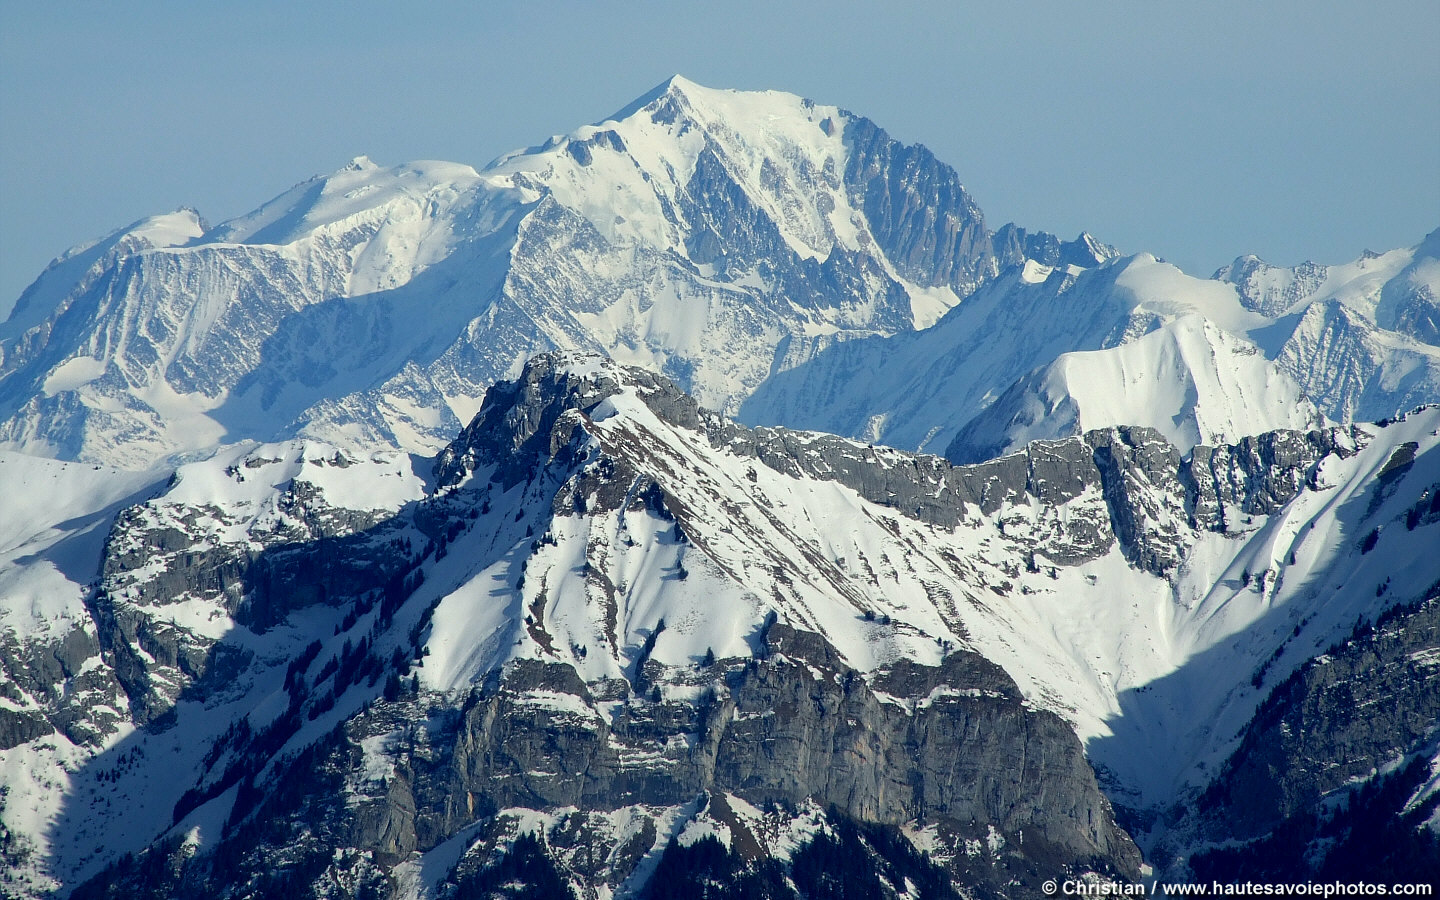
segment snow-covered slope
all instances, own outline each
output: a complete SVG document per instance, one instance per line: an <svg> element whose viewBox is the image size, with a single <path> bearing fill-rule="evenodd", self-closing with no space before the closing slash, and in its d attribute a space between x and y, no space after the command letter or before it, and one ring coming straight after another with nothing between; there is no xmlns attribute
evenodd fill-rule
<svg viewBox="0 0 1440 900"><path fill-rule="evenodd" d="M1087 235L1072 244L1010 226L993 236L955 174L921 147L900 146L867 119L783 93L708 90L676 76L607 121L503 157L481 172L459 164L424 162L383 169L362 156L336 173L304 182L252 213L207 230L188 212L140 224L55 262L25 295L0 334L0 440L24 452L137 466L225 442L306 434L354 448L376 444L434 453L473 414L486 386L544 348L591 348L668 373L712 407L732 409L773 371L795 364L834 340L924 328L1004 266L1035 256L1093 261L1114 252Z"/></svg>
<svg viewBox="0 0 1440 900"><path fill-rule="evenodd" d="M618 771L691 772L693 745L650 718L735 701L733 727L764 718L719 676L789 659L859 679L871 695L916 717L950 693L904 694L894 667L943 667L974 652L1003 666L1032 708L1052 711L1074 726L1112 796L1140 809L1163 806L1203 786L1269 689L1364 620L1421 595L1436 578L1433 555L1440 484L1440 407L1382 426L1276 433L1182 454L1151 428L1100 429L969 468L818 434L738 427L702 409L663 379L597 356L542 357L490 392L478 416L424 478L405 455L358 456L315 442L239 447L182 468L164 495L120 514L107 547L100 588L86 599L92 641L70 659L71 670L109 678L108 711L27 686L19 702L57 723L66 708L87 725L25 738L2 753L10 796L34 803L51 830L40 833L20 803L6 803L2 821L31 842L34 884L73 880L169 831L202 851L237 836L266 783L310 759L303 747L332 747L342 721L355 737L340 808L403 810L401 771L418 772L417 739L433 760L449 759L455 715L516 690L511 722L565 720L561 733L610 735ZM415 859L487 816L484 796L446 800L446 827L371 823L388 865ZM567 775L539 770L504 776L553 816ZM616 799L671 796L670 789L632 787ZM106 842L122 816L134 844ZM801 649L805 632L821 636L825 652ZM731 791L722 765L707 783Z"/></svg>
<svg viewBox="0 0 1440 900"><path fill-rule="evenodd" d="M9 452L0 452L0 483L5 484L5 500L0 508L0 607L0 631L31 640L60 636L87 617L82 600L97 574L101 551L111 518L118 509L138 501L148 490L157 489L168 473L126 471L104 466L60 462Z"/></svg>
<svg viewBox="0 0 1440 900"><path fill-rule="evenodd" d="M181 209L172 213L143 219L117 231L103 239L75 247L58 257L21 295L8 318L0 327L0 354L10 341L48 319L65 300L67 296L85 288L87 283L118 263L121 258L151 249L181 246L203 234L207 227L195 210ZM0 355L0 363L7 358Z"/></svg>
<svg viewBox="0 0 1440 900"><path fill-rule="evenodd" d="M424 292L394 293L396 285L412 285L458 242L453 216L459 204L474 218L512 215L507 196L474 191L479 178L465 166L422 164L384 171L361 159L331 177L309 181L241 221L221 226L179 247L154 247L102 260L30 330L7 330L0 390L8 418L3 430L10 444L33 452L144 465L170 454L283 430L328 391L351 392L408 365L441 335L452 336L470 317ZM434 390L414 404L397 397L377 417L403 436L445 420L458 428ZM500 277L471 265L474 291Z"/></svg>
<svg viewBox="0 0 1440 900"><path fill-rule="evenodd" d="M909 449L942 451L960 428L992 403L1015 382L1067 352L1114 347L1144 335L1172 317L1195 314L1209 318L1233 311L1221 327L1256 327L1266 320L1233 304L1233 293L1221 285L1189 279L1175 268L1144 254L1085 269L1073 265L1047 266L1032 262L1008 271L979 290L928 330L898 336L848 341L826 349L804 365L773 375L741 408L743 421L826 431ZM1203 286L1199 292L1174 290L1192 283Z"/></svg>
<svg viewBox="0 0 1440 900"><path fill-rule="evenodd" d="M827 348L805 364L774 375L742 406L741 418L748 422L814 428L910 448L941 451L969 424L963 455L1015 446L1027 435L1062 435L1075 427L1076 409L1090 412L1082 427L1131 423L1163 424L1161 416L1181 416L1167 433L1181 439L1190 419L1199 430L1181 441L1232 439L1240 432L1292 426L1309 417L1307 400L1333 421L1380 419L1440 398L1440 347L1428 330L1440 284L1440 231L1416 247L1362 259L1348 266L1276 270L1252 259L1221 270L1215 279L1197 279L1145 253L1089 268L1042 266L1032 261L986 285L927 331L851 341ZM1134 373L1122 392L1114 377L1081 378L1078 370ZM1175 331L1170 337L1149 336L1166 327ZM1117 353L1116 349L1145 340L1145 345ZM1004 396L1005 403L976 419ZM1193 383L1196 396L1183 399Z"/></svg>
<svg viewBox="0 0 1440 900"><path fill-rule="evenodd" d="M1217 272L1215 278L1235 284L1245 307L1265 311L1277 321L1263 339L1269 356L1295 377L1320 407L1336 420L1370 420L1390 416L1421 403L1434 402L1440 387L1440 232L1438 228L1416 247L1379 254L1368 253L1348 265L1326 267L1308 263L1291 270L1272 267L1252 257L1244 257Z"/></svg>
<svg viewBox="0 0 1440 900"><path fill-rule="evenodd" d="M1033 440L1065 437L1097 428L1126 424L1153 428L1184 454L1196 445L1233 443L1246 436L1278 428L1301 430L1324 425L1324 418L1292 379L1248 341L1230 335L1195 313L1176 319L1135 340L1111 349L1067 353L1018 381L964 427L945 450L946 457L958 462L976 462L1018 450Z"/></svg>

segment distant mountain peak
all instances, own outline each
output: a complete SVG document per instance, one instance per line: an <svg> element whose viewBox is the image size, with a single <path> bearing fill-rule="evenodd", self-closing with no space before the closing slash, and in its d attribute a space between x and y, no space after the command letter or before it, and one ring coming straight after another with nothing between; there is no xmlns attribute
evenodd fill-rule
<svg viewBox="0 0 1440 900"><path fill-rule="evenodd" d="M1286 339L1270 325L1299 299L1265 285L1305 278L1247 262L1223 287L1135 257L1129 262L1086 231L1070 241L1010 224L992 232L957 173L920 145L902 145L870 120L784 92L720 90L675 75L611 118L476 169L428 160L384 168L363 155L329 174L306 180L249 213L207 229L194 213L174 212L46 273L0 333L0 444L57 456L147 466L160 457L206 450L215 440L282 439L302 432L347 447L378 442L430 455L476 412L487 385L516 373L526 356L552 349L587 349L662 372L709 407L734 414L763 387L822 357L917 334L947 360L926 371L910 371L915 354L880 352L876 364L842 366L848 386L806 384L779 421L836 429L852 436L937 448L1018 378L1069 351L1102 349L1134 338L1192 307L1273 356ZM1414 257L1392 252L1352 273L1347 320L1400 331L1423 344L1435 338L1432 280L1422 265L1406 271L1406 290L1378 299L1360 289ZM1345 379L1317 390L1301 358L1290 372L1329 412L1380 399ZM953 375L976 366L1002 381L936 397L947 409L899 413ZM938 327L952 312L973 324L987 285L995 285L980 306L998 315L986 345L956 356L967 330ZM1405 345L1403 363L1419 376L1388 376L1409 401L1426 398L1430 351ZM1074 327L1053 335L1048 323L1077 309L1069 289L1086 272L1107 273L1090 281L1083 341ZM1347 356L1377 360L1397 352L1363 327L1345 328ZM857 420L813 416L830 402L873 407ZM1023 317L994 306L997 293L1015 292ZM1328 320L1304 323L1318 342L1338 326ZM885 398L862 402L861 373ZM1339 372L1374 372L1380 363L1329 366ZM876 373L902 373L903 390Z"/></svg>
<svg viewBox="0 0 1440 900"><path fill-rule="evenodd" d="M1057 239L1018 232L1002 260L981 213L955 173L922 147L901 145L868 120L779 91L720 91L675 76L609 120L502 157L482 172L455 163L417 162L386 168L360 156L331 174L307 179L255 210L210 229L184 232L184 253L152 247L142 266L122 255L97 259L92 279L52 276L49 292L10 333L25 342L0 348L0 442L64 456L93 456L137 465L225 440L282 438L303 431L344 445L375 440L432 453L474 412L486 386L538 350L597 349L668 373L709 406L732 410L773 371L799 362L829 341L925 328L1032 245L1063 252ZM83 327L46 332L46 318L74 306ZM138 317L156 326L126 331Z"/></svg>
<svg viewBox="0 0 1440 900"><path fill-rule="evenodd" d="M723 845L736 890L817 895L799 882L857 868L885 875L856 893L895 896L952 878L974 896L1039 896L1039 878L1137 876L1139 859L1096 780L1139 822L1164 822L1156 874L1165 878L1214 849L1180 804L1223 816L1213 835L1227 844L1272 827L1277 789L1354 818L1342 795L1405 755L1430 763L1440 699L1435 611L1400 606L1434 594L1440 498L1440 406L1366 427L1347 423L1440 398L1440 237L1343 265L1278 267L1244 256L1206 281L1144 253L1126 257L1083 230L1073 241L1011 224L992 232L955 170L862 117L781 92L714 90L675 75L618 113L483 168L429 160L382 167L363 155L213 229L187 208L139 221L55 261L25 293L0 341L0 867L20 896L298 894L479 895L549 865L548 895L639 896ZM1415 790L1440 768L1407 766Z"/></svg>

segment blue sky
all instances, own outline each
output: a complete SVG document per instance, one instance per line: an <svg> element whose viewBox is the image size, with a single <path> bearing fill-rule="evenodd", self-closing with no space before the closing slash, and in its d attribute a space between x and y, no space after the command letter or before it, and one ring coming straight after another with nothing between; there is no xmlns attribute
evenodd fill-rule
<svg viewBox="0 0 1440 900"><path fill-rule="evenodd" d="M1348 261L1361 251L1416 244L1440 219L1440 2L1134 2L646 3L205 3L181 2L41 4L0 0L0 312L59 252L137 219L188 204L215 223L248 211L291 185L365 153L384 165L431 157L482 165L499 154L604 117L675 72L712 87L783 89L866 114L903 141L923 143L957 169L994 228L1007 221L1071 236L1085 229L1128 252L1149 250L1199 275L1250 251L1279 264Z"/></svg>

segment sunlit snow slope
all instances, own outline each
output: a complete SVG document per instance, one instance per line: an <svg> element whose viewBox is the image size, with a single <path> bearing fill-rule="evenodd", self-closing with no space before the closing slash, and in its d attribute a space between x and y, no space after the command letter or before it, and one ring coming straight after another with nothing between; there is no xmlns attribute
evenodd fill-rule
<svg viewBox="0 0 1440 900"><path fill-rule="evenodd" d="M1278 427L1303 429L1324 424L1324 419L1290 375L1264 358L1258 347L1219 329L1199 314L1190 314L1165 324L1139 338L1112 349L1068 352L1014 384L961 429L946 450L947 457L960 462L976 462L1018 449L1033 440L1058 438L1100 427L1127 424L1154 428L1183 453L1200 444L1228 443Z"/></svg>
<svg viewBox="0 0 1440 900"><path fill-rule="evenodd" d="M1295 427L1318 412L1335 421L1377 420L1440 399L1440 338L1428 324L1440 313L1440 235L1437 231L1415 248L1367 257L1347 266L1278 270L1244 259L1207 280L1193 277L1147 254L1112 260L1087 270L1027 263L985 286L926 331L852 341L828 348L803 365L774 375L744 404L740 416L747 422L817 429L941 453L963 432L956 458L1017 448L1029 437L1075 433L1079 428L1147 423L1184 442L1228 440L1272 427ZM1290 285L1277 301L1272 283Z"/></svg>
<svg viewBox="0 0 1440 900"><path fill-rule="evenodd" d="M140 223L55 262L22 297L0 333L0 439L25 452L142 467L158 459L227 442L308 434L353 448L376 443L433 453L473 414L487 385L550 347L593 349L667 373L712 408L732 409L766 378L842 338L902 332L929 325L1001 268L1027 257L1097 259L1112 251L1088 237L1072 244L1010 226L993 236L955 173L922 148L899 145L867 119L783 93L715 91L675 77L608 120L501 158L480 172L461 164L425 162L383 169L362 156L338 172L301 183L254 212L211 228L188 211Z"/></svg>
<svg viewBox="0 0 1440 900"><path fill-rule="evenodd" d="M0 753L8 793L3 822L28 842L32 885L70 883L172 828L204 848L227 836L269 771L376 702L396 664L431 702L455 705L527 664L574 669L572 687L532 687L523 703L620 730L635 701L701 705L714 695L705 660L755 657L776 625L820 635L836 657L911 716L938 700L888 695L878 672L972 650L1004 667L1032 706L1073 723L1111 796L1139 809L1163 805L1203 786L1269 689L1363 621L1422 595L1435 579L1440 407L1386 425L1275 432L1183 455L1155 429L1117 427L1030 445L1021 453L967 467L820 434L740 427L702 409L663 378L598 356L543 356L491 391L476 418L427 473L396 453L360 455L314 441L240 446L182 468L157 497L121 512L101 557L82 513L110 501L33 510L25 529L65 537L102 577L77 622L7 611L9 641L43 625L56 633L32 646L63 661L59 692L17 651L5 723L37 728ZM410 724L366 748L362 796L382 796ZM92 467L48 462L62 496L86 492ZM681 765L684 748L620 750L638 766ZM128 844L111 839L123 818ZM116 482L114 496L144 486Z"/></svg>

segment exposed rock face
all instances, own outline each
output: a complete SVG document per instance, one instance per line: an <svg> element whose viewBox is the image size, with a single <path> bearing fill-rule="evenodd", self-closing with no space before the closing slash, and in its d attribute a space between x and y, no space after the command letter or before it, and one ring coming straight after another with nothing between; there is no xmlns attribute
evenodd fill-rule
<svg viewBox="0 0 1440 900"><path fill-rule="evenodd" d="M856 119L847 124L845 138L851 149L845 172L845 181L866 215L877 240L899 271L912 280L925 285L952 285L967 294L994 270L993 250L979 210L954 171L942 165L923 146L904 147L895 143L885 132L866 119Z"/></svg>
<svg viewBox="0 0 1440 900"><path fill-rule="evenodd" d="M593 379L577 377L559 363L560 356L543 356L527 366L519 379L499 383L489 390L477 416L437 458L435 472L439 485L453 486L482 464L498 465L497 479L506 489L533 476L537 467L561 453L573 435L574 417L569 428L556 428L566 412L592 412L601 401L621 391L619 382L605 374ZM669 381L635 369L634 374L645 388L647 400L673 416L678 406L680 419L698 423L698 406Z"/></svg>
<svg viewBox="0 0 1440 900"><path fill-rule="evenodd" d="M1433 755L1432 742L1440 722L1440 596L1434 596L1411 609L1400 608L1377 626L1363 628L1356 637L1304 666L1270 695L1247 728L1240 746L1205 796L1206 818L1212 835L1251 838L1271 832L1286 819L1313 809L1324 799L1418 754Z"/></svg>
<svg viewBox="0 0 1440 900"><path fill-rule="evenodd" d="M822 637L775 624L767 630L757 658L720 660L708 671L656 671L653 677L670 685L699 687L698 701L631 699L600 702L569 665L519 662L490 686L475 689L460 707L436 707L433 696L380 704L349 721L343 732L286 768L281 781L300 793L264 801L255 811L255 826L237 831L222 881L203 858L193 861L191 884L225 892L243 875L277 877L288 873L276 859L334 854L367 858L383 869L437 845L504 810L533 809L564 817L566 808L598 813L685 808L701 797L735 797L754 807L798 810L815 803L847 818L896 826L918 819L949 824L958 833L1004 835L1018 856L1043 872L1101 867L1127 878L1137 875L1138 853L1114 820L1072 731L1054 715L1027 709L1009 677L981 657L961 651L936 668L903 663L868 680L842 663ZM602 865L572 875L618 884L633 875L639 856L614 853L597 839ZM783 850L764 836L754 849L763 857ZM1027 879L1012 887L1031 897L1039 885ZM378 759L392 774L372 781Z"/></svg>
<svg viewBox="0 0 1440 900"><path fill-rule="evenodd" d="M1440 588L1437 584L1422 601L1396 607L1375 625L1359 626L1349 640L1303 666L1272 692L1245 730L1240 746L1176 830L1203 848L1185 861L1193 878L1237 880L1282 876L1343 879L1388 878L1424 883L1440 876L1440 836L1433 827L1440 800L1435 779L1440 716Z"/></svg>
<svg viewBox="0 0 1440 900"><path fill-rule="evenodd" d="M0 696L23 708L0 708L0 749L8 749L58 730L76 744L94 744L114 730L122 718L113 705L121 694L112 673L102 666L86 666L87 661L99 655L100 648L93 628L81 626L72 629L59 639L21 643L11 633L0 638L0 667L6 679L0 686ZM40 699L43 705L24 709L26 698Z"/></svg>
<svg viewBox="0 0 1440 900"><path fill-rule="evenodd" d="M548 805L665 799L676 803L709 786L730 791L758 805L815 799L863 820L895 823L932 816L1001 824L1008 832L1028 827L1079 857L1111 854L1126 846L1123 837L1095 825L1106 819L1098 795L1087 792L1091 774L1060 723L1042 714L1034 718L1023 713L1012 683L994 667L967 653L940 668L908 667L879 675L874 686L902 702L885 704L815 636L774 625L766 635L765 658L729 674L701 712L698 743L668 776L653 769L642 776L646 786L669 782L665 791L626 789L622 764L612 751L608 764L591 758L584 766L561 765L561 770L584 770L593 781L548 798ZM643 716L616 733L621 745L663 747L670 737ZM1061 816L1065 823L1037 821L1023 797L1038 791L1071 812ZM541 760L515 758L511 777L521 778ZM474 786L494 794L497 778L474 778ZM519 805L520 795L497 799L501 806ZM1034 765L1013 766L1015 759L1032 760Z"/></svg>
<svg viewBox="0 0 1440 900"><path fill-rule="evenodd" d="M1116 248L1101 242L1085 232L1072 241L1064 241L1046 232L1030 233L1012 223L1003 226L997 230L992 240L995 255L1003 268L1014 265L1022 265L1028 259L1045 266L1089 268L1120 255Z"/></svg>
<svg viewBox="0 0 1440 900"><path fill-rule="evenodd" d="M135 724L169 726L162 718L181 698L200 701L231 689L231 680L249 664L250 651L216 642L225 629L236 624L261 633L293 612L315 604L374 602L376 590L413 566L409 552L394 539L412 522L411 517L334 505L313 482L293 477L271 500L274 518L260 529L233 510L157 500L125 511L117 519L107 543L99 588L88 604L106 657L127 698ZM288 447L295 459L267 458L263 449L228 467L225 475L238 483L267 477L266 467L344 468L355 463L333 448ZM225 541L220 536L249 525L246 542ZM209 627L197 627L192 610L202 607Z"/></svg>
<svg viewBox="0 0 1440 900"><path fill-rule="evenodd" d="M1282 315L1294 305L1316 292L1324 283L1329 273L1328 267L1308 261L1290 269L1273 266L1254 256L1245 256L1218 270L1213 278L1234 284L1242 304L1248 309L1270 317Z"/></svg>
<svg viewBox="0 0 1440 900"><path fill-rule="evenodd" d="M1332 453L1343 458L1353 453L1365 439L1361 431L1350 429L1315 430L1305 433L1278 431L1244 439L1236 445L1218 448L1197 447L1188 463L1187 484L1191 485L1193 499L1191 503L1194 519L1205 527L1223 531L1239 515L1264 515L1281 508L1306 487L1316 487L1317 463Z"/></svg>
<svg viewBox="0 0 1440 900"><path fill-rule="evenodd" d="M1193 547L1238 554L1267 518L1329 493L1337 467L1374 458L1346 514L1401 530L1388 549L1440 521L1432 502L1431 415L1405 425L1406 441L1353 429L1277 433L1184 456L1150 428L1101 429L970 467L815 433L734 425L655 374L583 354L543 356L489 392L474 420L421 478L405 456L358 457L313 441L249 448L183 468L164 492L116 517L85 630L27 663L18 651L5 666L23 674L0 733L21 749L64 722L61 698L37 704L32 683L58 665L71 685L94 684L90 718L66 731L72 741L141 725L82 769L55 833L78 835L115 790L151 795L153 827L133 848L147 852L102 874L56 856L94 880L91 890L208 895L325 887L340 896L392 890L408 898L414 866L459 892L513 851L582 891L637 896L685 830L720 829L747 871L791 872L820 822L866 829L868 846L926 847L954 881L984 896L1027 896L1044 877L1093 869L1133 878L1138 854L1114 818L1072 726L1067 683L1085 668L1004 669L979 655L1029 640L1026 603L1079 603L1100 572L1124 601L1196 590L1184 580ZM217 852L151 839L198 822L220 829ZM1220 561L1204 589L1251 602L1251 591ZM165 747L178 774L161 783L136 761ZM1040 644L1006 660L1053 666L1054 651ZM1276 578L1260 584L1263 597L1280 596ZM1291 805L1309 802L1299 774Z"/></svg>
<svg viewBox="0 0 1440 900"><path fill-rule="evenodd" d="M1179 563L1180 552L1179 530L1183 517L1185 499L1179 475L1180 458L1177 451L1152 430L1121 428L1111 432L1090 433L1087 437L1094 450L1115 532L1131 561L1143 568L1162 574Z"/></svg>

